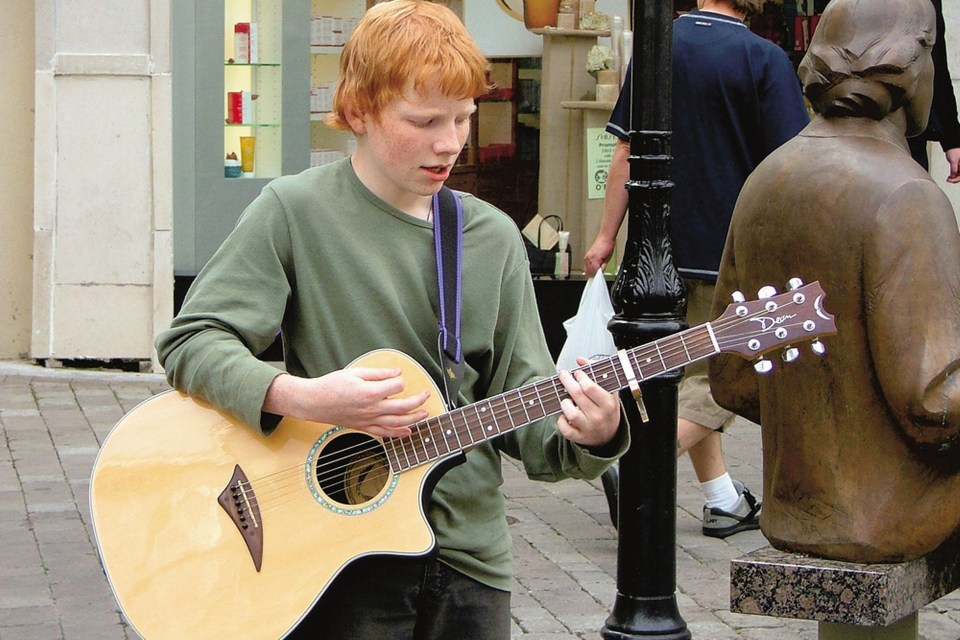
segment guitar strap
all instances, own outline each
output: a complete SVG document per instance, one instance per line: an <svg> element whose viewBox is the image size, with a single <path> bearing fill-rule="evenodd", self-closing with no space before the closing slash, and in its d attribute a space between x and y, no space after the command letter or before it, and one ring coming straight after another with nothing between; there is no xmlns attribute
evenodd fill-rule
<svg viewBox="0 0 960 640"><path fill-rule="evenodd" d="M464 367L460 330L461 320L462 246L463 210L461 200L445 185L433 198L434 234L439 293L439 327L438 348L443 374L444 389L448 411L457 407L458 394L463 377Z"/></svg>

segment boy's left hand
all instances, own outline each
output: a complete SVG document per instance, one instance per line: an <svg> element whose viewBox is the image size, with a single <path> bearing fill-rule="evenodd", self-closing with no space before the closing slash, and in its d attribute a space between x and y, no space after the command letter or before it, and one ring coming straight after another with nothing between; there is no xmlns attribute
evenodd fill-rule
<svg viewBox="0 0 960 640"><path fill-rule="evenodd" d="M582 446L595 447L607 444L617 434L621 415L618 395L607 391L595 383L581 369L574 372L564 370L559 373L559 378L570 397L561 401L562 412L558 419L558 429L564 437ZM583 365L588 363L587 359L577 358L578 364Z"/></svg>

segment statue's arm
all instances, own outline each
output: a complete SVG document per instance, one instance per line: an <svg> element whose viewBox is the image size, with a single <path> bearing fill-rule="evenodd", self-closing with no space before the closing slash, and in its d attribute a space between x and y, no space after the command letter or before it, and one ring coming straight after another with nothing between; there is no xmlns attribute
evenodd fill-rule
<svg viewBox="0 0 960 640"><path fill-rule="evenodd" d="M915 443L937 449L960 438L960 233L951 205L940 189L931 182L918 180L907 184L892 195L879 212L873 235L864 246L863 266L864 308L871 355L885 399L907 437Z"/></svg>

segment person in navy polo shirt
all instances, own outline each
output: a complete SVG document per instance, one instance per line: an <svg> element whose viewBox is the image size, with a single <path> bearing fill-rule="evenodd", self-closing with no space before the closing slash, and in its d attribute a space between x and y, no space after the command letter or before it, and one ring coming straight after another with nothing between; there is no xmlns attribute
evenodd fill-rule
<svg viewBox="0 0 960 640"><path fill-rule="evenodd" d="M741 188L750 172L771 152L799 132L810 121L796 74L783 49L751 32L743 20L762 12L763 0L698 0L697 10L680 15L673 24L672 176L675 184L671 196L668 226L675 262L686 288L688 303L687 321L691 326L708 321L714 286L732 212ZM678 456L688 452L706 498L703 513L703 535L722 538L744 530L759 528L760 501L727 473L721 445L721 431L734 415L718 406L710 396L705 362L688 367L679 391ZM630 70L606 129L619 139L609 169L602 225L585 258L587 276L596 273L610 258L628 205L627 189L631 107L631 74Z"/></svg>

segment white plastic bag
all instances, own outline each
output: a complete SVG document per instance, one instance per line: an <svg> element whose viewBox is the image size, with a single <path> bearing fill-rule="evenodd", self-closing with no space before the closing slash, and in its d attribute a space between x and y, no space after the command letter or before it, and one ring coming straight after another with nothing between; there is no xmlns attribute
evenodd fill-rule
<svg viewBox="0 0 960 640"><path fill-rule="evenodd" d="M587 280L576 315L562 323L568 335L556 363L558 371L562 369L572 369L578 367L576 357L613 356L616 352L616 347L607 326L614 313L604 275L600 272Z"/></svg>

